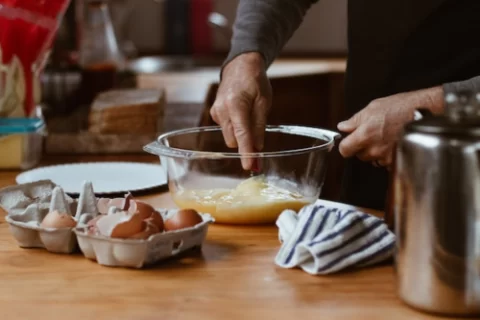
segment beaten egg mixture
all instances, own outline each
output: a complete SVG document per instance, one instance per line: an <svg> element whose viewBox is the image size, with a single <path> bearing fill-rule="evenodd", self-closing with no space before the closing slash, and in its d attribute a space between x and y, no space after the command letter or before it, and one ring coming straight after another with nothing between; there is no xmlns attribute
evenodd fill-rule
<svg viewBox="0 0 480 320"><path fill-rule="evenodd" d="M271 223L275 221L283 210L288 209L298 211L304 206L314 201L314 198L307 198L298 193L287 190L274 185L262 176L247 179L238 184L236 188L232 189L215 188L211 189L182 189L173 194L173 201L181 208L192 208L200 212L208 213L212 215L218 223L245 224L254 224Z"/></svg>

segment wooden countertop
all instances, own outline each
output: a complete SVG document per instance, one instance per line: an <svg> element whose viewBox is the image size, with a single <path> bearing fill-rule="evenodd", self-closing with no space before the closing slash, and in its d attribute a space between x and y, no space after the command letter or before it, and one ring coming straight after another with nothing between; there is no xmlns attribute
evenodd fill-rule
<svg viewBox="0 0 480 320"><path fill-rule="evenodd" d="M174 103L178 102L187 103L203 102L207 91L210 85L219 82L219 77L220 67L205 67L186 71L172 72L165 72L154 74L146 74L137 76L137 85L142 88L161 87L165 88L167 96L167 100ZM338 58L324 59L289 59L283 58L275 61L267 71L268 77L273 78L290 77L340 72L344 72L346 68L346 60Z"/></svg>
<svg viewBox="0 0 480 320"><path fill-rule="evenodd" d="M86 259L81 254L69 255L52 254L40 249L22 249L18 247L9 232L3 213L0 213L0 300L2 319L54 320L93 319L109 320L180 319L273 319L277 320L310 319L364 319L415 320L436 318L414 311L402 304L396 295L393 266L386 265L328 276L312 276L300 270L281 269L273 263L279 246L276 226L262 227L237 227L214 225L210 227L206 243L201 251L142 270L121 269L104 267ZM114 160L156 162L157 157L147 156L113 157L81 157L77 156L46 159L45 164L76 161L97 161ZM157 206L174 207L167 192L141 196L147 201ZM0 172L0 188L15 183L16 171Z"/></svg>

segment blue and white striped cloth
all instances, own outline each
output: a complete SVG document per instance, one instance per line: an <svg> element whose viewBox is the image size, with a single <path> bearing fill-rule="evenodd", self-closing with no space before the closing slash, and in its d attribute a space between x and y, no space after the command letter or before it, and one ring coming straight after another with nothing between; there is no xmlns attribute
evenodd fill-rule
<svg viewBox="0 0 480 320"><path fill-rule="evenodd" d="M395 247L395 236L388 228L384 221L372 215L353 210L332 207L323 204L320 199L317 203L306 206L297 213L291 210L285 210L279 217L276 223L279 229L279 239L282 245L275 259L276 264L284 268L300 268L311 274L318 275L331 274L349 268L370 266L392 257Z"/></svg>

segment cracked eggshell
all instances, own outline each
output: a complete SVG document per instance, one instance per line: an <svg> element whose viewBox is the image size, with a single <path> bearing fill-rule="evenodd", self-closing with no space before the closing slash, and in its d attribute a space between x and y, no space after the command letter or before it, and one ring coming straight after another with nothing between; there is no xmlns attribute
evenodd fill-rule
<svg viewBox="0 0 480 320"><path fill-rule="evenodd" d="M142 218L143 219L148 219L152 215L155 210L152 206L144 202L137 200L131 200L130 203L129 212L139 214Z"/></svg>
<svg viewBox="0 0 480 320"><path fill-rule="evenodd" d="M159 212L155 211L153 211L149 218L146 219L145 221L146 221L153 224L154 225L159 229L159 232L161 232L165 230L164 221L163 217Z"/></svg>
<svg viewBox="0 0 480 320"><path fill-rule="evenodd" d="M116 213L105 215L100 218L96 221L96 227L101 235L108 237L117 238L127 238L142 231L144 228L144 222L141 216L137 214L131 214L125 211L121 211Z"/></svg>
<svg viewBox="0 0 480 320"><path fill-rule="evenodd" d="M122 210L127 211L132 214L137 213L141 215L143 219L148 219L155 210L152 206L142 201L134 199L131 194L127 194L124 198L115 198L111 199L105 198L100 198L97 203L98 211L102 214L107 214L112 207L118 208Z"/></svg>
<svg viewBox="0 0 480 320"><path fill-rule="evenodd" d="M147 239L151 236L160 232L159 228L156 225L149 221L146 221L144 224L144 229L141 231L128 237L130 239Z"/></svg>
<svg viewBox="0 0 480 320"><path fill-rule="evenodd" d="M89 233L87 227L78 227L73 230L76 234L80 249L86 258L95 261L101 265L114 267L140 268L157 263L163 260L177 255L193 248L202 246L208 231L208 225L215 221L210 215L201 213L202 222L192 227L179 230L158 233L151 235L146 239L121 239L108 237ZM173 210L157 209L163 220L173 215L179 210Z"/></svg>
<svg viewBox="0 0 480 320"><path fill-rule="evenodd" d="M131 201L130 199L124 198L99 198L97 202L97 207L100 214L107 214L110 210L112 208L117 208L121 210L127 210L129 206L129 203L127 206L126 200ZM124 207L126 206L127 208Z"/></svg>

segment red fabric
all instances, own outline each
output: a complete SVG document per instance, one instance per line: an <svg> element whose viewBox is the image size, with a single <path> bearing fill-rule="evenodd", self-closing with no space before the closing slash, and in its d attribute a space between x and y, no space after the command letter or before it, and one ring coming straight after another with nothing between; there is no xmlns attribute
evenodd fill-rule
<svg viewBox="0 0 480 320"><path fill-rule="evenodd" d="M25 93L24 110L27 116L34 110L33 91L33 81L32 66L36 63L38 63L41 56L51 45L56 31L70 0L1 0L0 15L0 45L3 51L2 62L6 64L11 63L11 59L15 56L19 59L24 71L25 83Z"/></svg>
<svg viewBox="0 0 480 320"><path fill-rule="evenodd" d="M192 49L194 54L207 54L212 52L213 48L212 28L210 26L208 22L208 18L209 14L213 11L213 0L191 0L190 11L191 24L192 45Z"/></svg>

